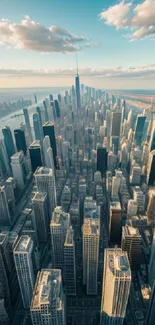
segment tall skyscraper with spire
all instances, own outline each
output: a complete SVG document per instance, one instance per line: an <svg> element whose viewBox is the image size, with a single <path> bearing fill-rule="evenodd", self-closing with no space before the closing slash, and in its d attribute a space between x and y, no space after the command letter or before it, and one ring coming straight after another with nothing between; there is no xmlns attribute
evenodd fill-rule
<svg viewBox="0 0 155 325"><path fill-rule="evenodd" d="M78 58L77 60L77 74L75 78L75 82L76 94L76 106L77 110L80 110L81 109L81 105L80 90L80 80L78 72Z"/></svg>

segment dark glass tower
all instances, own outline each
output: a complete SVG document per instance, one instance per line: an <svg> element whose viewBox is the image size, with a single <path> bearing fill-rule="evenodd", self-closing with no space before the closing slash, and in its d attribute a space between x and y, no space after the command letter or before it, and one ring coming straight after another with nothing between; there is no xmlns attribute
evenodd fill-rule
<svg viewBox="0 0 155 325"><path fill-rule="evenodd" d="M151 151L149 155L148 170L148 175L147 177L148 181L148 185L154 185L155 181L155 150L154 150L152 151Z"/></svg>
<svg viewBox="0 0 155 325"><path fill-rule="evenodd" d="M77 75L75 79L76 94L76 99L77 109L80 110L81 109L81 105L80 92L80 81L78 73L77 74Z"/></svg>
<svg viewBox="0 0 155 325"><path fill-rule="evenodd" d="M104 174L107 170L107 152L106 148L103 148L99 147L98 149L97 147L97 171L100 171L103 177Z"/></svg>
<svg viewBox="0 0 155 325"><path fill-rule="evenodd" d="M53 155L55 167L56 167L56 160L57 152L56 141L55 134L54 125L50 122L48 122L44 124L43 127L43 132L44 136L49 136L50 140L51 147L53 150Z"/></svg>
<svg viewBox="0 0 155 325"><path fill-rule="evenodd" d="M144 128L146 117L147 116L140 115L136 117L138 118L137 119L135 133L135 141L137 146L141 146L142 139L143 135Z"/></svg>
<svg viewBox="0 0 155 325"><path fill-rule="evenodd" d="M42 165L42 153L41 148L40 141L35 141L30 145L29 150L31 162L32 170L33 174L37 168L37 167L41 167Z"/></svg>
<svg viewBox="0 0 155 325"><path fill-rule="evenodd" d="M54 106L56 118L60 118L60 109L58 100L54 100Z"/></svg>
<svg viewBox="0 0 155 325"><path fill-rule="evenodd" d="M11 160L11 156L13 156L15 152L15 150L12 134L10 128L6 126L6 127L3 128L2 131L4 139L4 142L6 147L7 155L8 153L9 163Z"/></svg>
<svg viewBox="0 0 155 325"><path fill-rule="evenodd" d="M25 108L23 110L25 122L26 127L29 138L32 143L33 139L32 135L30 122L28 110L29 109Z"/></svg>
<svg viewBox="0 0 155 325"><path fill-rule="evenodd" d="M26 155L27 149L26 141L25 136L24 130L20 129L16 129L15 131L14 129L14 134L16 145L17 151L18 151L22 150L24 154L25 155Z"/></svg>

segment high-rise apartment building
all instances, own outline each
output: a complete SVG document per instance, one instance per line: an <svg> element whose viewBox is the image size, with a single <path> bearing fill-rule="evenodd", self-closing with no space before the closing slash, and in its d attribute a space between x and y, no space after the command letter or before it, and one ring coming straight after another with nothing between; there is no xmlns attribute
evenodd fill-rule
<svg viewBox="0 0 155 325"><path fill-rule="evenodd" d="M149 193L149 200L147 208L147 213L149 221L155 224L155 190L153 187L151 190L150 188L148 195Z"/></svg>
<svg viewBox="0 0 155 325"><path fill-rule="evenodd" d="M66 237L64 245L64 274L66 289L67 294L70 295L76 295L76 270L75 249L74 232L71 226L67 231Z"/></svg>
<svg viewBox="0 0 155 325"><path fill-rule="evenodd" d="M29 236L21 236L14 249L14 257L17 274L21 293L24 308L28 310L30 306L33 293L33 288L35 279L33 267L33 255L32 257L33 251L33 242Z"/></svg>
<svg viewBox="0 0 155 325"><path fill-rule="evenodd" d="M137 203L138 214L139 213L143 213L145 210L145 193L143 192L139 186L135 186L134 188L133 186L133 198Z"/></svg>
<svg viewBox="0 0 155 325"><path fill-rule="evenodd" d="M98 272L99 252L100 228L99 219L94 219L86 218L84 219L83 232L83 284L86 285L86 289L87 295L97 295L98 291Z"/></svg>
<svg viewBox="0 0 155 325"><path fill-rule="evenodd" d="M119 199L117 199L117 201L115 200L111 202L110 203L110 212L109 229L109 235L110 239L113 244L118 244L120 241L121 235L122 217L122 212L121 205Z"/></svg>
<svg viewBox="0 0 155 325"><path fill-rule="evenodd" d="M55 177L53 171L54 170L44 167L38 167L35 173L35 179L38 192L46 193L47 194L48 204L49 218L51 217L53 212L56 205L56 194Z"/></svg>
<svg viewBox="0 0 155 325"><path fill-rule="evenodd" d="M67 231L70 225L70 216L69 214L64 212L60 206L57 206L54 210L50 226L51 232L52 252L53 263L55 268L62 268L64 264L64 244L66 237Z"/></svg>
<svg viewBox="0 0 155 325"><path fill-rule="evenodd" d="M66 325L66 319L65 300L65 296L63 290L61 270L53 269L42 269L38 274L34 290L33 295L30 311L31 315L32 325Z"/></svg>
<svg viewBox="0 0 155 325"><path fill-rule="evenodd" d="M102 289L102 297L100 319L100 325L123 325L126 312L126 309L130 290L131 278L131 274L130 267L127 255L128 254L120 249L105 249L104 260L103 282Z"/></svg>

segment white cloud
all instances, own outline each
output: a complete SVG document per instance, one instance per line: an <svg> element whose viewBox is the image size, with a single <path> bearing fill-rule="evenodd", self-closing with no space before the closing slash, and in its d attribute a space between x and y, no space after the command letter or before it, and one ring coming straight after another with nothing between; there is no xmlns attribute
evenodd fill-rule
<svg viewBox="0 0 155 325"><path fill-rule="evenodd" d="M91 69L89 68L85 69L81 69L79 72L80 76L83 77L114 79L133 78L155 78L155 65L147 65L149 66L133 67L129 67L126 69L121 68L123 67L108 68L100 69ZM0 78L7 77L13 77L11 78L18 77L24 78L29 77L41 77L54 78L59 77L63 78L68 77L73 77L77 74L75 69L66 69L44 70L24 70L6 69L0 68Z"/></svg>
<svg viewBox="0 0 155 325"><path fill-rule="evenodd" d="M29 16L25 16L23 20L19 24L15 23L12 23L6 19L2 19L0 22L0 44L26 50L30 50L39 52L44 53L51 53L55 52L60 53L74 52L80 50L85 47L88 47L89 44L87 43L88 39L82 36L77 36L72 33L68 30L57 26L51 26L48 28L44 26L37 22L34 22Z"/></svg>
<svg viewBox="0 0 155 325"><path fill-rule="evenodd" d="M104 20L106 24L115 26L117 29L120 28L125 28L129 27L131 29L131 33L129 36L131 40L135 40L142 39L146 37L153 39L155 38L155 0L144 0L143 2L139 4L134 7L134 4L130 2L126 1L121 1L120 3L105 10L100 14L100 18Z"/></svg>
<svg viewBox="0 0 155 325"><path fill-rule="evenodd" d="M117 29L122 28L127 26L129 22L129 15L131 8L132 3L130 2L121 1L120 3L110 7L106 10L104 10L99 14L100 19L104 19L106 24L115 26Z"/></svg>

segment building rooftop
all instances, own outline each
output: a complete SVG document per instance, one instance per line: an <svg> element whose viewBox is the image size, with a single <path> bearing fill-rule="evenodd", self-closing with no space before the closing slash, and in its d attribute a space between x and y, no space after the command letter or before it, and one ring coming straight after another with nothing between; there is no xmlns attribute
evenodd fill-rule
<svg viewBox="0 0 155 325"><path fill-rule="evenodd" d="M30 146L29 148L32 149L36 148L40 148L40 141L39 140L35 140Z"/></svg>
<svg viewBox="0 0 155 325"><path fill-rule="evenodd" d="M44 123L43 126L43 127L46 126L54 126L54 124L50 121L48 121Z"/></svg>
<svg viewBox="0 0 155 325"><path fill-rule="evenodd" d="M22 253L26 252L25 253L29 251L31 243L32 243L32 241L30 237L26 235L22 235L24 236L21 236L15 247L14 252L15 253Z"/></svg>
<svg viewBox="0 0 155 325"><path fill-rule="evenodd" d="M54 210L53 215L52 213L52 217L51 224L49 224L53 227L54 226L59 226L61 225L66 227L64 228L68 228L70 221L70 214L63 211L61 207L62 206L57 206Z"/></svg>
<svg viewBox="0 0 155 325"><path fill-rule="evenodd" d="M49 168L45 167L38 167L35 173L35 176L41 175L44 176L50 175L48 176L53 176L53 170Z"/></svg>
<svg viewBox="0 0 155 325"><path fill-rule="evenodd" d="M131 226L126 225L128 226L122 227L122 238L129 236L130 237L136 237L134 236L141 238L140 232L139 232L138 228L135 228Z"/></svg>
<svg viewBox="0 0 155 325"><path fill-rule="evenodd" d="M32 301L30 310L31 309L32 310L38 307L41 307L41 305L46 305L51 304L52 299L53 300L58 300L59 306L61 306L61 283L62 279L61 274L61 270L51 269L42 269L38 274L35 286ZM58 304L57 307L58 309Z"/></svg>
<svg viewBox="0 0 155 325"><path fill-rule="evenodd" d="M46 200L47 194L46 193L38 192L37 191L34 195L34 198L33 196L32 201L40 201L44 202L45 198Z"/></svg>
<svg viewBox="0 0 155 325"><path fill-rule="evenodd" d="M97 219L92 219L86 218L84 221L83 229L83 233L86 235L92 235L99 236L100 232L99 230L100 228L99 220Z"/></svg>
<svg viewBox="0 0 155 325"><path fill-rule="evenodd" d="M7 235L4 233L0 233L0 245L4 245L3 244L5 240Z"/></svg>
<svg viewBox="0 0 155 325"><path fill-rule="evenodd" d="M131 278L131 272L129 263L128 259L127 252L125 252L120 249L106 249L106 260L108 267L115 277L126 277Z"/></svg>

